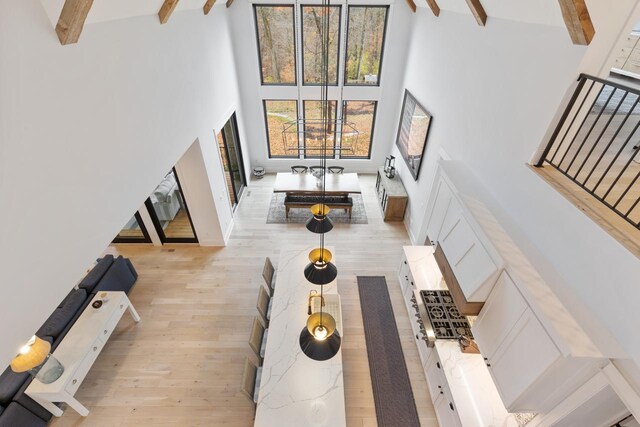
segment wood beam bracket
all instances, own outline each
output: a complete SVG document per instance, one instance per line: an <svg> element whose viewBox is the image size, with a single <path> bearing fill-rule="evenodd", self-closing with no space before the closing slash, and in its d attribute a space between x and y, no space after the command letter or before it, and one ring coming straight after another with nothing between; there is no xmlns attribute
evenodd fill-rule
<svg viewBox="0 0 640 427"><path fill-rule="evenodd" d="M204 13L206 16L210 12L216 1L217 0L207 0L203 8Z"/></svg>
<svg viewBox="0 0 640 427"><path fill-rule="evenodd" d="M487 19L487 15L482 5L479 0L466 0L467 3L479 26L485 26Z"/></svg>
<svg viewBox="0 0 640 427"><path fill-rule="evenodd" d="M161 24L165 24L168 21L180 0L165 0L158 14Z"/></svg>
<svg viewBox="0 0 640 427"><path fill-rule="evenodd" d="M589 45L595 36L595 31L585 0L558 0L562 13L565 24L573 43L577 45Z"/></svg>
<svg viewBox="0 0 640 427"><path fill-rule="evenodd" d="M55 30L58 37L62 45L72 44L77 42L82 32L85 21L92 6L94 0L66 0L64 4L58 21Z"/></svg>

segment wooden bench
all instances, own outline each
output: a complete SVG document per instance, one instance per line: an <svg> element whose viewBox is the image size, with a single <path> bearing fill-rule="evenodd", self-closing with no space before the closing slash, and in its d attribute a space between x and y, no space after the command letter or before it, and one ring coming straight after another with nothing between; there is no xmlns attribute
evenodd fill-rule
<svg viewBox="0 0 640 427"><path fill-rule="evenodd" d="M322 197L319 195L301 194L295 194L287 193L284 203L286 211L286 217L287 219L291 208L308 208L314 205L322 202ZM352 198L347 195L326 195L324 203L331 209L342 209L349 214L349 218L351 219L353 203Z"/></svg>

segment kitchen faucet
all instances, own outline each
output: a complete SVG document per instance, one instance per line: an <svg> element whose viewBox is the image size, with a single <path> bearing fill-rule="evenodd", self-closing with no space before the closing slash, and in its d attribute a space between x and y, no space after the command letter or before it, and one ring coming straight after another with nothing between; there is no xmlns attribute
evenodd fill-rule
<svg viewBox="0 0 640 427"><path fill-rule="evenodd" d="M323 296L321 295L317 295L317 291L315 290L311 290L309 294L308 301L308 315L312 315L312 308L311 306L313 297L314 298L320 298L321 300L321 306L324 307L325 305L325 301Z"/></svg>

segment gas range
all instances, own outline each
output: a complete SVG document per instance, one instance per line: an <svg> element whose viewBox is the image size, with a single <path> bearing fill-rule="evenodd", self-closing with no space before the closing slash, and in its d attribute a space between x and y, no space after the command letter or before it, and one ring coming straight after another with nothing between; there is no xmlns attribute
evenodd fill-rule
<svg viewBox="0 0 640 427"><path fill-rule="evenodd" d="M459 336L464 335L472 339L473 338L470 325L464 315L460 314L449 291L440 290L424 291L420 291L420 298L424 309L420 311L427 337L435 339L446 339L457 340Z"/></svg>

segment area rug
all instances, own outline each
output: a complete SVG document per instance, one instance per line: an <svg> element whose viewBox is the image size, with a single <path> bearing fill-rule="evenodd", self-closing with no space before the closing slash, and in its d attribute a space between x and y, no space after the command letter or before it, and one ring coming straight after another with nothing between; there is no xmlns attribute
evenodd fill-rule
<svg viewBox="0 0 640 427"><path fill-rule="evenodd" d="M286 218L284 202L286 195L283 193L274 193L272 197L266 223L271 224L298 223L305 223L311 215L309 209L299 208L301 209L291 209L289 213L289 218ZM367 224L368 222L363 200L361 194L349 194L353 201L352 214L351 219L346 211L338 209L334 209L330 211L328 215L334 223Z"/></svg>
<svg viewBox="0 0 640 427"><path fill-rule="evenodd" d="M363 319L366 343L378 425L388 427L419 427L420 423L398 332L385 278L381 276L358 276L357 280Z"/></svg>

